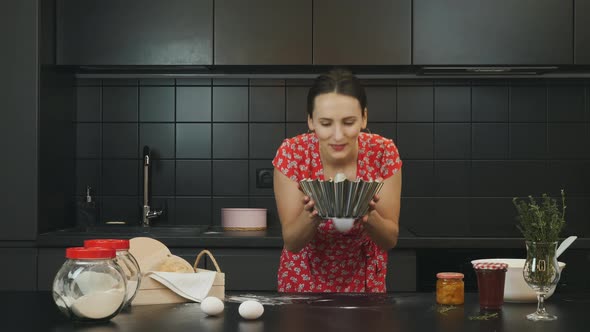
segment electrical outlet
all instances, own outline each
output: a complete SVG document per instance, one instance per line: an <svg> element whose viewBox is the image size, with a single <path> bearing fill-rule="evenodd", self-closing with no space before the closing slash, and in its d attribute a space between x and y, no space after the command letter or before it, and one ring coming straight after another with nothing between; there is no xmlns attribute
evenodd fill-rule
<svg viewBox="0 0 590 332"><path fill-rule="evenodd" d="M256 187L259 188L273 188L273 168L258 168L260 169L256 169Z"/></svg>

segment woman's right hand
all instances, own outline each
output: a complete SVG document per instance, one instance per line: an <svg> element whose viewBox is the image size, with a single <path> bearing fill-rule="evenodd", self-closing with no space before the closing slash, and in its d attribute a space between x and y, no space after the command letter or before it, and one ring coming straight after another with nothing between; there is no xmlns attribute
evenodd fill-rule
<svg viewBox="0 0 590 332"><path fill-rule="evenodd" d="M309 213L310 218L319 218L318 212L315 208L315 202L308 196L304 196L303 199L304 206L304 210Z"/></svg>
<svg viewBox="0 0 590 332"><path fill-rule="evenodd" d="M308 196L303 193L298 183L284 175L283 173L275 168L273 180L275 197L283 236L284 248L289 251L294 252L298 252L313 239L317 231L318 226L321 221L319 214L315 207L315 202Z"/></svg>
<svg viewBox="0 0 590 332"><path fill-rule="evenodd" d="M305 195L303 198L304 210L305 211L309 213L310 220L311 219L316 219L320 220L319 214L317 210L315 208L315 203L309 196ZM298 182L297 186L299 191L304 192L300 184Z"/></svg>

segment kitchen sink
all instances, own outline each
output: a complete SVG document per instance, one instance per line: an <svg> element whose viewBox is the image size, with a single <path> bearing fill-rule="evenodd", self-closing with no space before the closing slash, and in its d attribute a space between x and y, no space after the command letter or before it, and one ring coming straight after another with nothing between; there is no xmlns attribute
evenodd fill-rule
<svg viewBox="0 0 590 332"><path fill-rule="evenodd" d="M109 236L114 237L119 236L127 236L131 235L138 236L144 235L148 236L165 237L193 237L202 234L207 228L207 226L153 226L147 227L139 226L117 225L106 225L102 226L97 226L81 227L66 229L58 231L63 234L80 233L92 234L94 236Z"/></svg>

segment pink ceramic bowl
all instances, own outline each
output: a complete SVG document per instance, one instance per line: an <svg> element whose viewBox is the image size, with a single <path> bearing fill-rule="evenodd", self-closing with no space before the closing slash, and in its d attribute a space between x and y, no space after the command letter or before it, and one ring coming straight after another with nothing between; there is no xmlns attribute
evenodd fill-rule
<svg viewBox="0 0 590 332"><path fill-rule="evenodd" d="M263 208L221 208L221 222L224 230L254 231L261 230L265 230L267 226L267 209Z"/></svg>

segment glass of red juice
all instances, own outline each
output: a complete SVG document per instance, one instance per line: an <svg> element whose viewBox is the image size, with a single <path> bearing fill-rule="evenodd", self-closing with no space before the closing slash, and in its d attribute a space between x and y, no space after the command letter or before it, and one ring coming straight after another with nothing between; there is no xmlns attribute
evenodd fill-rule
<svg viewBox="0 0 590 332"><path fill-rule="evenodd" d="M505 277L508 265L507 263L487 262L480 262L473 265L477 276L479 297L480 309L485 310L500 310L504 301L504 293Z"/></svg>

